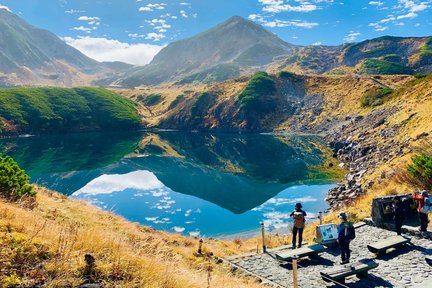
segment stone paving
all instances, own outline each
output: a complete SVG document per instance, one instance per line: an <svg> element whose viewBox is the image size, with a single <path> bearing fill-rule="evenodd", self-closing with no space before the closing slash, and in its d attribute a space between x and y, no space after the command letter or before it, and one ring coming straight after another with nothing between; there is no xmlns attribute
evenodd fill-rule
<svg viewBox="0 0 432 288"><path fill-rule="evenodd" d="M412 236L412 245L407 245L394 250L389 250L387 254L378 258L367 250L367 245L396 234L390 231L363 224L356 227L356 238L351 244L351 263L357 259L368 258L373 259L379 264L378 268L369 271L369 276L364 279L358 279L355 275L346 279L346 286L355 288L376 287L420 287L424 288L432 287L432 267L425 262L425 256L432 256L432 241ZM275 258L275 252L291 248L285 247L270 250L265 254L251 254L232 257L226 259L230 264L248 274L258 278L273 287L292 287L292 271L290 265L281 265ZM298 287L303 288L326 287L341 287L335 284L323 281L320 276L320 272L337 267L340 260L339 249L335 247L320 255L321 257L314 259L304 258L299 261L298 278Z"/></svg>

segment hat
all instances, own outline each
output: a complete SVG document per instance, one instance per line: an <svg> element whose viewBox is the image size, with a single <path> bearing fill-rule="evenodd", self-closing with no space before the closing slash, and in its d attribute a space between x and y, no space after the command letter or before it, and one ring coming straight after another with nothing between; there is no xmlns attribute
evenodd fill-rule
<svg viewBox="0 0 432 288"><path fill-rule="evenodd" d="M338 217L345 220L347 219L347 214L344 212L340 212L342 213L339 213Z"/></svg>
<svg viewBox="0 0 432 288"><path fill-rule="evenodd" d="M421 192L421 195L424 197L428 197L429 195L427 191L425 190Z"/></svg>
<svg viewBox="0 0 432 288"><path fill-rule="evenodd" d="M302 204L300 203L296 203L295 206L295 207L299 208L302 208Z"/></svg>

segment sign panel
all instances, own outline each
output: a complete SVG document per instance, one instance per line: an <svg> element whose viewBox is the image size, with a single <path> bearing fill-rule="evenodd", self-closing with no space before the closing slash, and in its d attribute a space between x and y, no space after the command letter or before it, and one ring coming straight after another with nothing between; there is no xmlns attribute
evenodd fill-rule
<svg viewBox="0 0 432 288"><path fill-rule="evenodd" d="M332 243L336 242L336 241L338 237L338 229L337 224L323 224L325 225L321 225L317 226L316 231L316 238L319 243L324 244Z"/></svg>

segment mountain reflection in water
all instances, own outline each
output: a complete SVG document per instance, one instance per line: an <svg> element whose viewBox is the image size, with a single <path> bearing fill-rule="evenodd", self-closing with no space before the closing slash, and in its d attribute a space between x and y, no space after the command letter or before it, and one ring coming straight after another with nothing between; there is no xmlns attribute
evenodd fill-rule
<svg viewBox="0 0 432 288"><path fill-rule="evenodd" d="M289 213L296 201L302 201L307 211L312 215L327 208L324 198L327 190L334 185L322 168L326 148L319 138L308 136L275 137L266 135L220 135L174 132L144 133L137 134L114 134L92 133L35 137L0 140L2 153L12 155L31 177L31 181L76 198L84 199L107 210L111 210L131 220L160 229L194 235L201 234L211 236L232 234L254 230L260 221L264 221L270 229L283 229L289 225Z"/></svg>

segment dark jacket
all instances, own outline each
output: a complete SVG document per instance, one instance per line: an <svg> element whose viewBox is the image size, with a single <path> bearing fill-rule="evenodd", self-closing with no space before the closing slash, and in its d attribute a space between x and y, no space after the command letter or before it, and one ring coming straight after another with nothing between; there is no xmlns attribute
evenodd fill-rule
<svg viewBox="0 0 432 288"><path fill-rule="evenodd" d="M341 223L340 223L338 227L338 241L341 242L349 243L351 240L348 235L345 235L345 228L349 228L354 226L353 225L351 222L345 221Z"/></svg>
<svg viewBox="0 0 432 288"><path fill-rule="evenodd" d="M290 217L293 217L295 212L302 212L305 217L307 216L306 212L300 208L295 208L295 209L290 215Z"/></svg>
<svg viewBox="0 0 432 288"><path fill-rule="evenodd" d="M393 203L392 210L394 214L394 220L397 221L402 221L405 217L405 210L404 206L402 202L398 202L400 203Z"/></svg>

